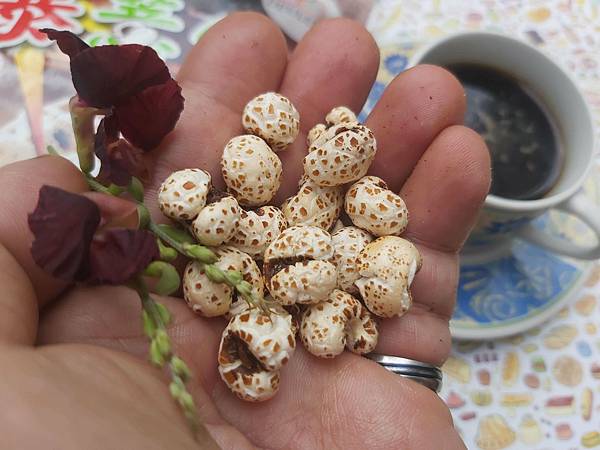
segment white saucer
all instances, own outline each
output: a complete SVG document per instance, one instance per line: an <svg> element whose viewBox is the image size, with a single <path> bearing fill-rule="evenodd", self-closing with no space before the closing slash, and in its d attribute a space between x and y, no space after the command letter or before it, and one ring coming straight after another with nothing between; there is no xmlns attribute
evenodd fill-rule
<svg viewBox="0 0 600 450"><path fill-rule="evenodd" d="M576 297L593 263L560 256L521 240L516 240L493 255L488 254L477 259L471 257L462 259L456 309L450 325L453 337L457 339L482 340L496 339L516 334L545 322ZM570 216L552 211L535 220L535 226L578 243L588 243L596 237L584 224ZM600 170L595 170L583 189L590 198L600 205Z"/></svg>

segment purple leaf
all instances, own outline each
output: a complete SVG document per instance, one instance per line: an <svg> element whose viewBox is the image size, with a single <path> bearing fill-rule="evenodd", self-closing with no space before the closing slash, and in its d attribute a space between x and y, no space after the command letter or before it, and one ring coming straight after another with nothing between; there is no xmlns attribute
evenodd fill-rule
<svg viewBox="0 0 600 450"><path fill-rule="evenodd" d="M46 34L50 40L54 40L62 52L72 58L89 47L87 44L76 35L68 31L59 31L47 28L39 30Z"/></svg>
<svg viewBox="0 0 600 450"><path fill-rule="evenodd" d="M147 230L110 229L97 235L92 241L90 255L90 282L116 285L125 283L144 270L150 262L159 258L159 251L155 236Z"/></svg>
<svg viewBox="0 0 600 450"><path fill-rule="evenodd" d="M167 66L152 48L135 44L92 47L77 54L71 61L71 73L74 86L79 96L91 106L99 108L108 108L126 100L149 87L162 84L171 79Z"/></svg>
<svg viewBox="0 0 600 450"><path fill-rule="evenodd" d="M108 184L113 183L119 186L125 186L129 185L132 175L142 179L148 178L148 171L143 156L143 152L139 149L132 146L126 141L118 138L118 130L115 129L116 122L113 120L114 116L107 116L100 123L97 130L95 138L95 153L101 161L101 168L97 178L102 182Z"/></svg>
<svg viewBox="0 0 600 450"><path fill-rule="evenodd" d="M67 281L82 281L88 276L89 270L88 260L90 243L100 222L100 211L97 205L85 197L77 194L70 193L55 187L45 185L40 189L38 203L35 210L29 215L28 220L29 227L34 235L34 239L31 249L32 256L37 265L55 277Z"/></svg>
<svg viewBox="0 0 600 450"><path fill-rule="evenodd" d="M167 134L173 130L179 118L184 106L184 100L181 94L181 87L171 79L163 84L150 87L136 95L129 98L115 107L115 112L122 135L134 145L146 151L156 148Z"/></svg>

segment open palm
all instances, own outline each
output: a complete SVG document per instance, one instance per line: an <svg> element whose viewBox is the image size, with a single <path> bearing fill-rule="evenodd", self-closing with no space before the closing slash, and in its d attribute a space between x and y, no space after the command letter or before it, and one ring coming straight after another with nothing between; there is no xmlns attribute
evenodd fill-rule
<svg viewBox="0 0 600 450"><path fill-rule="evenodd" d="M137 294L123 287L68 287L48 278L35 265L28 254L31 240L25 217L33 209L41 184L50 184L75 192L84 192L87 186L77 169L61 158L45 157L0 168L0 184L4 190L0 205L0 285L4 288L0 303L0 396L3 404L0 429L10 448L110 448L190 448L215 445L206 434L195 444L179 411L170 398L162 374L146 362L147 342L141 331ZM373 362L353 354L344 354L332 361L319 360L298 347L291 362L282 371L282 387L275 398L263 404L248 404L236 399L219 379L215 361L224 320L197 318L179 298L162 299L176 317L170 331L177 353L187 361L194 373L191 388L207 431L222 448L331 449L461 448L462 444L443 403L429 389L390 373ZM489 158L485 146L475 133L461 126L465 105L464 94L458 82L443 69L423 65L403 73L392 82L367 121L378 141L378 155L370 170L403 196L412 215L406 236L418 245L425 262L413 285L415 304L406 316L383 322L377 352L441 364L451 348L448 321L453 307L457 280L457 255L489 187ZM151 155L152 181L147 188L147 204L154 205L157 186L172 170L200 166L218 175L221 149L230 138L242 133L240 115L247 100L264 91L278 91L292 100L301 113L301 134L293 145L280 155L284 165L283 182L275 204L293 193L301 175L306 133L334 106L345 105L359 111L376 76L380 55L371 37L359 24L343 19L324 21L312 29L289 57L284 36L266 17L244 12L230 16L212 28L191 53L178 75L187 105L178 126L161 148ZM132 211L121 200L100 200L115 217Z"/></svg>

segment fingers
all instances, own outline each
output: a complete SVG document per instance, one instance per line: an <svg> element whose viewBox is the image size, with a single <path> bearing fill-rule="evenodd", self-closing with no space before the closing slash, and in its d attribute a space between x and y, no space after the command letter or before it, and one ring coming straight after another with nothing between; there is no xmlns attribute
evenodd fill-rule
<svg viewBox="0 0 600 450"><path fill-rule="evenodd" d="M151 162L155 165L153 185L154 190L174 170L190 167L200 167L212 173L216 187L223 187L220 174L220 159L224 146L231 137L242 133L241 116L244 105L253 97L263 92L277 90L281 82L287 62L287 49L285 40L280 30L265 16L253 13L237 13L227 17L210 29L192 50L178 75L185 100L185 107L176 129L160 148L150 154Z"/></svg>
<svg viewBox="0 0 600 450"><path fill-rule="evenodd" d="M416 163L438 134L449 126L462 123L466 105L464 92L459 82L446 70L435 66L422 65L413 68L397 76L388 87L367 120L367 126L372 129L377 139L378 151L369 173L385 179L392 191L399 191L401 187L412 171Z"/></svg>
<svg viewBox="0 0 600 450"><path fill-rule="evenodd" d="M478 211L488 192L490 181L490 166L489 153L483 141L474 131L462 126L452 126L441 132L418 162L401 191L410 212L409 226L404 237L416 243L423 257L423 269L416 275L412 288L414 302L413 309L404 317L386 321L382 325L378 352L403 356L436 364L442 363L448 355L450 348L448 322L453 311L458 281L458 252L477 218Z"/></svg>
<svg viewBox="0 0 600 450"><path fill-rule="evenodd" d="M291 56L281 88L281 93L289 98L300 112L301 134L291 146L278 154L282 160L284 169L282 185L274 203L278 204L297 191L297 184L302 174L302 161L306 153L306 133L317 123L324 121L325 116L334 106L345 105L358 113L364 104L376 76L379 63L379 51L372 37L365 28L356 22L346 19L324 20L312 28L298 45Z"/></svg>
<svg viewBox="0 0 600 450"><path fill-rule="evenodd" d="M491 176L489 152L482 138L471 129L461 126L454 126L446 129L437 137L415 167L413 172L402 188L400 194L405 201L410 212L409 225L406 234L407 238L432 248L455 253L459 250L475 222L480 208L489 190Z"/></svg>
<svg viewBox="0 0 600 450"><path fill-rule="evenodd" d="M37 203L39 190L42 185L46 184L59 187L67 191L80 193L87 190L87 184L78 169L66 159L58 157L46 156L16 163L0 168L0 184L3 188L3 194L0 198L0 242L13 256L29 277L41 306L56 296L66 285L45 274L34 262L30 253L30 249L33 237L29 229L27 221L28 214L34 210Z"/></svg>
<svg viewBox="0 0 600 450"><path fill-rule="evenodd" d="M0 244L0 286L2 286L2 294L0 298L0 344L10 344L31 345L35 339L37 328L38 309L35 292L27 275L14 257L8 251L5 247Z"/></svg>
<svg viewBox="0 0 600 450"><path fill-rule="evenodd" d="M283 94L290 97L301 114L302 130L306 133L315 124L323 121L326 114L335 106L345 105L357 112L362 108L375 79L379 63L379 51L375 42L370 33L360 23L347 19L332 19L322 21L310 30L298 45L292 55L281 88Z"/></svg>

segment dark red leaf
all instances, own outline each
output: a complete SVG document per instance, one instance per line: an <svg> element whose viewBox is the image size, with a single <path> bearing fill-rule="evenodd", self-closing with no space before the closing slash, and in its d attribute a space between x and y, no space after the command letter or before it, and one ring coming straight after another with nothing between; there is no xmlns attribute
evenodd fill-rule
<svg viewBox="0 0 600 450"><path fill-rule="evenodd" d="M101 161L101 168L97 178L104 183L113 183L119 186L128 186L133 175L142 180L148 179L148 171L143 156L143 152L139 149L132 146L126 141L118 138L118 131L115 126L116 122L113 115L104 117L100 123L97 130L95 138L95 153Z"/></svg>
<svg viewBox="0 0 600 450"><path fill-rule="evenodd" d="M92 241L90 255L90 282L94 283L117 284L123 284L145 269L150 262L159 258L159 250L154 235L148 231L144 230L116 229L110 229L97 235Z"/></svg>
<svg viewBox="0 0 600 450"><path fill-rule="evenodd" d="M108 114L103 118L99 124L97 131L97 137L100 133L100 143L104 143L107 144L115 142L119 139L120 133L118 128L118 124L116 118L113 114ZM98 136L96 139L96 144L98 144Z"/></svg>
<svg viewBox="0 0 600 450"><path fill-rule="evenodd" d="M34 235L34 239L31 250L32 256L37 265L55 277L67 281L82 281L88 276L89 270L88 260L90 243L100 222L100 211L95 203L83 196L67 192L55 187L45 185L40 189L38 203L35 210L29 215L28 220L29 227Z"/></svg>
<svg viewBox="0 0 600 450"><path fill-rule="evenodd" d="M183 109L184 103L180 87L174 80L170 79L163 84L150 87L118 104L115 110L115 114L121 131L124 137L137 147L149 151L157 147L165 136L171 132L175 126Z"/></svg>
<svg viewBox="0 0 600 450"><path fill-rule="evenodd" d="M73 33L68 31L60 31L47 28L39 30L46 34L50 40L54 40L62 52L72 58L89 47L86 43Z"/></svg>
<svg viewBox="0 0 600 450"><path fill-rule="evenodd" d="M110 107L121 102L151 86L161 85L171 79L168 68L155 51L150 47L134 44L115 46L111 45L105 46L91 47L79 53L71 59L71 73L74 86L79 96L91 106L102 108Z"/></svg>

